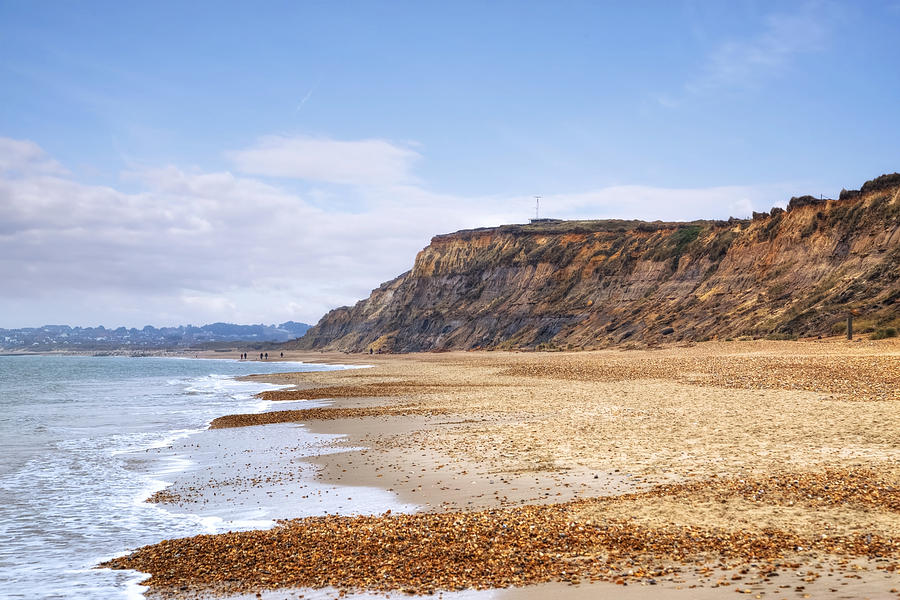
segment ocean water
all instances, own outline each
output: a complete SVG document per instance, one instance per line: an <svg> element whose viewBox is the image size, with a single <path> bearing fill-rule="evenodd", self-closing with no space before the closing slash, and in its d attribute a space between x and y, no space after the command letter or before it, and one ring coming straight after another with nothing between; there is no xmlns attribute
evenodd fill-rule
<svg viewBox="0 0 900 600"><path fill-rule="evenodd" d="M245 513L236 509L212 515L146 503L145 498L185 472L198 468L197 458L177 450L213 432L202 433L213 418L227 414L265 411L270 405L254 397L257 392L278 387L233 379L244 374L337 369L344 367L295 363L149 358L52 356L0 356L0 598L116 598L141 597L141 573L93 569L98 562L163 539L213 532L265 526L257 507ZM306 442L313 454L318 439L311 436Z"/></svg>

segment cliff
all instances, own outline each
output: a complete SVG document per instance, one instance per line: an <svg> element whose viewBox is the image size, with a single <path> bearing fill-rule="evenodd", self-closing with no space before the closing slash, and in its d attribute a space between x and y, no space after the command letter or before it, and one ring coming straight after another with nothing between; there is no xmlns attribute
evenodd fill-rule
<svg viewBox="0 0 900 600"><path fill-rule="evenodd" d="M808 196L791 199L787 210L776 208L769 213L754 213L752 220L706 221L679 223L624 221L551 221L463 231L435 237L417 256L412 270L382 285L355 306L332 310L296 344L303 349L400 352L453 349L540 347L592 347L635 342L639 344L742 336L806 336L840 334L850 310L857 314L857 324L862 330L897 324L900 319L900 175L893 174L868 182L859 190L842 192L840 200L821 200Z"/></svg>

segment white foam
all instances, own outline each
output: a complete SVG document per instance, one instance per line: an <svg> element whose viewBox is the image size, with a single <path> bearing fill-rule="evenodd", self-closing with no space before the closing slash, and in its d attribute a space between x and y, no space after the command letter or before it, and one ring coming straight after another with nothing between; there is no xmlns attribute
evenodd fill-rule
<svg viewBox="0 0 900 600"><path fill-rule="evenodd" d="M259 398L253 406L253 412L258 413L270 412L270 410L282 407L301 406L304 408L319 408L329 406L330 402L323 400L267 400Z"/></svg>
<svg viewBox="0 0 900 600"><path fill-rule="evenodd" d="M275 520L269 519L247 519L225 520L220 517L215 516L199 517L199 523L205 528L205 532L212 534L230 531L256 530L269 529L275 525Z"/></svg>
<svg viewBox="0 0 900 600"><path fill-rule="evenodd" d="M145 593L149 590L148 586L142 585L142 582L149 579L150 575L139 571L128 570L127 573L134 573L134 576L125 582L125 595L128 600L145 600Z"/></svg>
<svg viewBox="0 0 900 600"><path fill-rule="evenodd" d="M165 459L168 464L168 466L158 470L154 473L154 478L150 478L143 489L137 494L133 501L133 504L142 505L151 497L158 492L170 486L173 482L155 478L156 476L167 475L171 475L187 471L195 462L186 458L177 456L172 456Z"/></svg>
<svg viewBox="0 0 900 600"><path fill-rule="evenodd" d="M179 440L201 432L205 430L205 429L185 429L173 430L160 439L153 440L148 442L123 449L112 450L110 454L114 456L142 452L155 449L165 448L170 446Z"/></svg>

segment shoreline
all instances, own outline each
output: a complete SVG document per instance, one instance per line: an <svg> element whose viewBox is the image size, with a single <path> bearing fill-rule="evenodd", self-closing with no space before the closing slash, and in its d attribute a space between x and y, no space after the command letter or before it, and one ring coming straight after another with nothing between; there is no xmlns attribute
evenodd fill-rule
<svg viewBox="0 0 900 600"><path fill-rule="evenodd" d="M569 501L595 503L591 498L624 497L621 509L602 509L600 523L622 518L637 531L656 531L678 525L725 531L733 520L749 531L761 526L792 529L808 540L819 530L804 514L823 519L831 535L846 541L853 527L860 527L879 544L887 565L897 565L900 542L882 535L900 521L900 511L892 502L866 505L864 496L841 498L824 506L801 506L803 497L783 494L773 501L744 497L725 485L719 497L703 500L701 510L688 509L706 492L692 482L734 482L752 475L759 486L772 486L772 479L759 476L769 472L802 479L820 473L842 483L867 472L865 485L888 490L898 482L897 416L889 408L896 398L884 392L897 378L898 344L887 344L875 349L845 344L819 346L795 360L799 376L773 387L751 377L723 386L709 386L719 376L715 368L747 360L767 364L796 356L797 342L767 343L750 347L733 344L709 354L710 347L653 351L577 353L455 353L432 355L358 356L373 369L248 377L315 391L328 386L344 386L357 393L402 383L403 395L346 396L327 401L326 410L353 410L365 415L304 421L301 404L290 404L310 434L345 434L337 446L357 449L313 458L321 483L378 487L394 493L401 502L418 504L426 516L487 510L533 511L549 504ZM659 417L692 414L663 401L663 410L651 410L665 393L688 402L701 431L715 417L725 418L727 427L693 437L680 430L660 441ZM787 418L778 406L792 406L802 416L821 417L823 404L850 428L845 436L832 427L834 449L826 447L811 427ZM855 383L866 381L865 398L840 398L842 372L831 375L821 369L836 362L873 364ZM880 571L871 563L861 580L851 580L857 593L896 596L878 579L900 588L895 571ZM665 456L640 460L648 445L632 435L608 436L616 428L586 426L598 418L641 427ZM629 365L644 374L669 373L686 362L706 368L665 379L630 379ZM728 444L715 439L740 434L738 426L749 427L767 442L748 448L741 445L747 436ZM676 597L678 583L658 581L648 598ZM818 590L818 578L795 585L836 599L848 586ZM534 597L535 587L493 591L504 599ZM779 593L772 579L755 583L757 592ZM671 494L644 497L653 486L669 485ZM290 353L284 360L323 358L316 353ZM704 597L712 582L694 571L694 585L703 585ZM866 428L866 420L879 422L887 430L880 435ZM784 446L800 442L800 451L784 460ZM416 408L433 414L393 414L399 408ZM859 557L839 553L834 573L841 569L840 561ZM876 470L848 471L856 462ZM816 373L806 374L798 363L808 363ZM839 443L863 435L862 444ZM586 586L564 587L567 596ZM725 396L726 410L716 404L716 397ZM612 438L597 444L592 433ZM820 552L834 552L834 547L820 544ZM747 411L745 423L733 411ZM619 451L607 458L597 450ZM478 439L489 439L493 443L479 447ZM348 355L331 356L346 364ZM807 559L814 566L827 558ZM581 453L575 441L588 445ZM630 579L650 586L645 579Z"/></svg>
<svg viewBox="0 0 900 600"><path fill-rule="evenodd" d="M178 357L229 360L245 362L270 362L293 361L302 356L308 363L331 364L366 364L374 360L403 356L443 354L517 354L534 355L564 353L568 354L593 353L662 352L683 348L730 345L736 350L751 349L756 345L779 344L793 344L808 350L811 345L850 349L856 348L880 351L893 347L892 353L900 353L900 338L871 339L873 332L855 334L853 340L847 340L843 335L807 337L784 341L740 337L727 340L682 341L624 348L615 346L543 351L525 348L510 350L462 350L400 354L380 353L372 354L319 350L284 350L280 348L272 350L273 356L267 359L260 359L255 357L259 350L252 351L241 348L241 343L225 349L191 348L130 348L124 347L88 350L64 349L35 351L0 348L0 356L117 356L138 358L143 357ZM241 359L231 355L243 352L248 352L249 358ZM283 351L288 355L282 358L273 354Z"/></svg>

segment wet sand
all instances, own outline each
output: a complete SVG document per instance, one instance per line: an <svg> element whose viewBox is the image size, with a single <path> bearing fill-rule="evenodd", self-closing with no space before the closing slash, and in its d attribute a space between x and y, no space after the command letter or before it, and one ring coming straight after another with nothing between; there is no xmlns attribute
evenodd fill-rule
<svg viewBox="0 0 900 600"><path fill-rule="evenodd" d="M372 369L266 376L264 380L296 386L268 397L272 400L326 399L307 412L299 402L263 418L237 415L220 422L221 427L245 426L261 431L300 422L311 433L336 434L335 453L303 459L318 466L317 477L324 483L382 488L419 507L417 515L369 517L372 521L290 521L280 528L238 539L208 538L179 542L178 550L150 547L116 563L154 573L151 582L159 593L205 590L232 593L282 587L273 597L295 597L312 587L421 592L531 584L485 594L498 598L529 598L552 592L566 597L717 598L738 590L764 597L900 597L900 558L900 343L886 342L726 342L651 351L558 353L455 353L394 356L286 355L284 359L371 364ZM335 526L350 541L330 551L341 560L327 568L300 568L322 558L300 560L274 548L272 535L316 539ZM526 528L537 524L573 544L554 548L545 537L535 546L527 535L503 537L502 522ZM239 553L245 566L223 566L223 547ZM473 538L458 539L460 524L481 527ZM431 564L412 578L402 565ZM382 543L401 529L408 532L402 542ZM443 550L457 548L451 556L434 552L439 531ZM395 565L386 576L374 577L378 565ZM505 572L510 564L522 572Z"/></svg>

